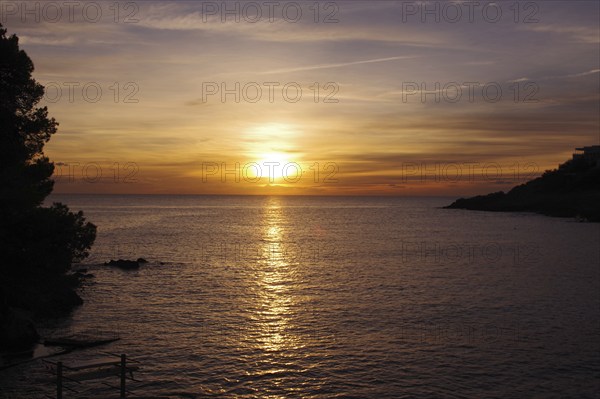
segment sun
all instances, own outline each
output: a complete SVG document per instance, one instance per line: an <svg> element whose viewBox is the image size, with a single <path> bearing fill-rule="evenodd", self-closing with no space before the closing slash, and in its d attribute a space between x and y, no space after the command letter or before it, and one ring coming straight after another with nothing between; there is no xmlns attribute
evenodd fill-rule
<svg viewBox="0 0 600 399"><path fill-rule="evenodd" d="M288 158L286 154L279 152L267 152L259 155L259 159L255 161L260 168L260 172L262 177L268 179L271 183L283 178L286 170L286 165L291 162Z"/></svg>
<svg viewBox="0 0 600 399"><path fill-rule="evenodd" d="M289 173L294 174L297 168L290 171L289 164L295 165L296 160L290 159L289 155L294 148L293 143L296 132L294 127L288 124L280 123L269 123L254 126L246 130L244 136L249 142L246 152L249 161L245 166L243 173L248 179L254 179L270 183L282 182Z"/></svg>

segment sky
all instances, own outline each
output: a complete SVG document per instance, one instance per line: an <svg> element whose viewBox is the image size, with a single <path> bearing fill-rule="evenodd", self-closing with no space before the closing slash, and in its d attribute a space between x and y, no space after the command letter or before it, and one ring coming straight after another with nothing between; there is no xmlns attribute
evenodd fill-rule
<svg viewBox="0 0 600 399"><path fill-rule="evenodd" d="M442 1L176 1L20 2L0 0L0 21L10 34L16 34L35 65L34 77L47 88L42 104L61 125L44 151L55 163L56 193L334 195L464 196L510 189L569 159L575 147L600 144L600 1L488 1L451 3Z"/></svg>

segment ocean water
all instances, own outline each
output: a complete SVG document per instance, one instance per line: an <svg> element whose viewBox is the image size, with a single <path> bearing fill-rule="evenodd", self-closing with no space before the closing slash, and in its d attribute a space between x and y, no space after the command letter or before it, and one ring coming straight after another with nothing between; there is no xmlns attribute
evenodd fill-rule
<svg viewBox="0 0 600 399"><path fill-rule="evenodd" d="M52 359L68 364L103 356L101 352L125 353L143 366L128 387L134 394L178 397L275 398L600 398L600 225L522 213L492 213L441 209L451 198L152 196L55 196L50 199L67 203L74 210L83 209L88 219L98 225L98 237L90 258L81 265L95 275L83 289L85 304L67 318L42 324L43 335L92 331L119 333L121 340L102 347L78 351ZM54 387L40 360L0 371L1 397L34 398L53 393ZM119 391L97 382L68 385L79 393L68 392L66 397L115 397ZM110 259L144 257L150 262L134 272L103 266ZM118 380L104 380L117 387Z"/></svg>

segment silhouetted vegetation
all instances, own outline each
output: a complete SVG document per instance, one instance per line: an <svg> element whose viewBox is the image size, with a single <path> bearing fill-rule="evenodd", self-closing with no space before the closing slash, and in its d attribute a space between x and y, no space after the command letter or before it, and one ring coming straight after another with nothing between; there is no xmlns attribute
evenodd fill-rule
<svg viewBox="0 0 600 399"><path fill-rule="evenodd" d="M568 217L578 217L595 222L600 222L600 165L581 159L566 161L558 169L547 171L540 177L511 189L508 193L500 192L469 198L461 198L446 208L455 208L491 211L527 211L539 213L551 216Z"/></svg>
<svg viewBox="0 0 600 399"><path fill-rule="evenodd" d="M48 116L47 107L36 107L44 93L44 87L35 81L32 76L34 68L32 61L24 51L19 49L18 38L14 35L8 36L0 24L0 346L12 347L25 344L36 334L30 334L15 342L13 336L17 330L29 331L20 322L12 307L23 308L36 315L52 316L69 310L82 302L73 289L78 283L65 274L73 263L86 257L96 235L96 227L84 219L82 212L72 213L64 204L56 203L49 207L42 206L44 200L52 192L54 164L43 154L44 145L57 130L58 122Z"/></svg>

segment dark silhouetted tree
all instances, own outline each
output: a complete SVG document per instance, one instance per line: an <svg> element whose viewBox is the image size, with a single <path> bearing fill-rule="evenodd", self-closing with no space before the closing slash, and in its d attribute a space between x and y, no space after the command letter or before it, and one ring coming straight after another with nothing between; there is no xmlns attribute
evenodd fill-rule
<svg viewBox="0 0 600 399"><path fill-rule="evenodd" d="M0 284L3 277L27 276L33 273L53 275L65 274L73 262L86 258L96 236L96 227L84 219L82 212L73 213L64 205L56 203L49 207L42 206L44 200L52 191L54 182L51 178L55 167L43 153L44 145L57 130L58 122L48 116L47 107L37 107L44 94L44 88L31 76L34 69L32 61L24 51L20 49L17 35L7 36L6 31L0 24Z"/></svg>

